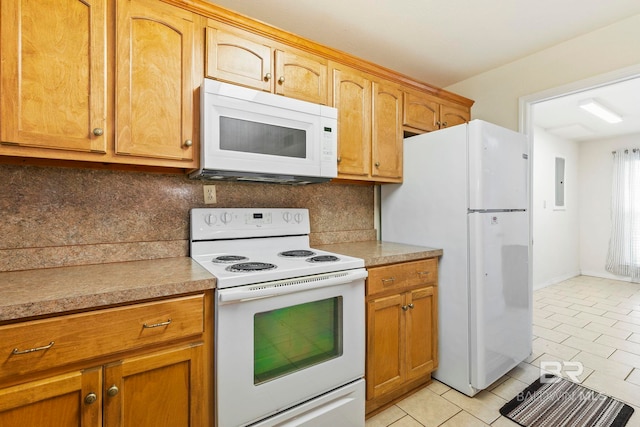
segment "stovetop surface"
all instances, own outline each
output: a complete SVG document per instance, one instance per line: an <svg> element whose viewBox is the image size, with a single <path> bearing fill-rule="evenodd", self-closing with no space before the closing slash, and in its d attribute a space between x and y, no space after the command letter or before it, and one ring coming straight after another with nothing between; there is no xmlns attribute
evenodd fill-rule
<svg viewBox="0 0 640 427"><path fill-rule="evenodd" d="M213 251L195 256L194 259L218 279L217 287L221 289L231 287L312 275L364 267L364 261L361 259L319 250L308 247L292 247L284 248L273 247L257 250ZM300 251L310 251L314 255L299 257L281 256L280 252L293 250ZM249 271L233 271L241 264L248 264ZM260 271L258 263L265 263L269 268Z"/></svg>
<svg viewBox="0 0 640 427"><path fill-rule="evenodd" d="M308 209L276 209L272 208L258 209L251 208L217 209L198 208L191 211L191 232L190 247L191 257L217 278L217 288L225 288L359 268L364 268L364 261L361 259L319 250L309 247L310 223ZM304 256L285 256L281 253L286 251L304 252L296 255ZM248 271L235 271L238 264L246 264ZM258 263L267 264L265 269L260 269Z"/></svg>

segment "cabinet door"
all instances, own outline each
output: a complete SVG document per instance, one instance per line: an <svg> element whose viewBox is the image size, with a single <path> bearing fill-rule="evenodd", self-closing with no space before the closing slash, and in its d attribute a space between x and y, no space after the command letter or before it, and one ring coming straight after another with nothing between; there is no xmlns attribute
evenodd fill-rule
<svg viewBox="0 0 640 427"><path fill-rule="evenodd" d="M470 119L470 114L469 110L462 107L453 105L444 104L440 106L441 127L449 127L468 122Z"/></svg>
<svg viewBox="0 0 640 427"><path fill-rule="evenodd" d="M155 1L141 0L119 0L117 4L116 59L116 132L115 151L117 155L125 155L172 160L185 161L185 167L190 166L194 158L193 137L193 98L194 15L184 10Z"/></svg>
<svg viewBox="0 0 640 427"><path fill-rule="evenodd" d="M194 345L167 350L127 359L105 367L105 426L172 427L206 426L204 394L203 345Z"/></svg>
<svg viewBox="0 0 640 427"><path fill-rule="evenodd" d="M333 70L333 106L338 109L338 177L353 178L351 177L367 178L370 174L371 124L371 82L366 75L358 71L342 66Z"/></svg>
<svg viewBox="0 0 640 427"><path fill-rule="evenodd" d="M403 104L404 104L403 113L403 125L423 132L433 131L439 129L439 122L440 106L436 98L432 97L427 94L418 92L408 91L404 93Z"/></svg>
<svg viewBox="0 0 640 427"><path fill-rule="evenodd" d="M289 97L320 104L327 105L328 95L328 88L327 83L328 71L327 62L325 59L301 52L290 50L276 50L275 55L275 66L276 72L275 93Z"/></svg>
<svg viewBox="0 0 640 427"><path fill-rule="evenodd" d="M272 49L267 42L267 40L251 34L229 29L214 21L209 21L206 31L206 76L212 78L265 91L272 91L273 77Z"/></svg>
<svg viewBox="0 0 640 427"><path fill-rule="evenodd" d="M73 152L106 152L105 124L106 120L106 0L44 0L38 1L12 0L0 2L0 32L2 43L0 102L2 117L0 128L0 140L6 143L45 149L58 149L54 151L42 150L32 155L39 157L73 159ZM10 147L0 147L0 153L15 154ZM27 151L19 155L30 155Z"/></svg>
<svg viewBox="0 0 640 427"><path fill-rule="evenodd" d="M391 182L400 182L402 177L403 130L402 125L402 91L396 86L390 83L373 82L373 121L372 154L373 166L371 176Z"/></svg>
<svg viewBox="0 0 640 427"><path fill-rule="evenodd" d="M46 427L54 425L58 427L98 427L102 425L101 384L101 367L85 371L77 371L41 380L30 382L12 387L0 389L0 427ZM95 395L95 399L90 402L91 394Z"/></svg>
<svg viewBox="0 0 640 427"><path fill-rule="evenodd" d="M405 313L403 309L404 301L403 296L399 294L367 301L367 340L366 373L367 400L375 398L393 390L402 385L404 378L403 372L405 368L404 343Z"/></svg>
<svg viewBox="0 0 640 427"><path fill-rule="evenodd" d="M437 287L432 286L408 292L406 302L408 309L406 313L406 332L407 380L411 380L431 373L437 366Z"/></svg>

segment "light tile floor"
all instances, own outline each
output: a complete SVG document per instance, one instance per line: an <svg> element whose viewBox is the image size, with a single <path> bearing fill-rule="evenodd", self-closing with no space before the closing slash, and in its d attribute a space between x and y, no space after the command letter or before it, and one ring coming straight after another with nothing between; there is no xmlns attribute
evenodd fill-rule
<svg viewBox="0 0 640 427"><path fill-rule="evenodd" d="M416 427L425 426L468 427L483 426L508 427L518 425L499 414L499 408L539 377L541 361L572 362L581 362L585 368L579 378L584 386L619 399L633 406L635 410L627 426L640 427L640 284L636 284L586 276L579 276L534 292L533 337L533 354L488 389L471 398L435 380L428 386L399 402L395 405L367 420L366 427ZM576 371L573 367L566 365L566 371Z"/></svg>

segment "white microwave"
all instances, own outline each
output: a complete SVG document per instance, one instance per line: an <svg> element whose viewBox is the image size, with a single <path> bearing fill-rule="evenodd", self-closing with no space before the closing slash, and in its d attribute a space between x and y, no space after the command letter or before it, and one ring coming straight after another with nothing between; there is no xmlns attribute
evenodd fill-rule
<svg viewBox="0 0 640 427"><path fill-rule="evenodd" d="M201 148L200 169L190 174L192 178L216 180L252 181L297 184L324 182L337 177L337 109L208 79L205 79L201 89Z"/></svg>

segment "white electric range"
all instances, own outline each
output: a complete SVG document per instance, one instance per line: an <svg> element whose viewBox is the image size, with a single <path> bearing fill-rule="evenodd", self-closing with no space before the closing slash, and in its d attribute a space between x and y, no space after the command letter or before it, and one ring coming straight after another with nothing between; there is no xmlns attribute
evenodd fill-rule
<svg viewBox="0 0 640 427"><path fill-rule="evenodd" d="M367 276L362 259L314 249L309 246L310 223L308 209L210 209L204 208L191 210L191 257L216 277L215 320L216 417L218 427L284 425L305 419L306 425L364 426L364 350L365 346L364 281Z"/></svg>

